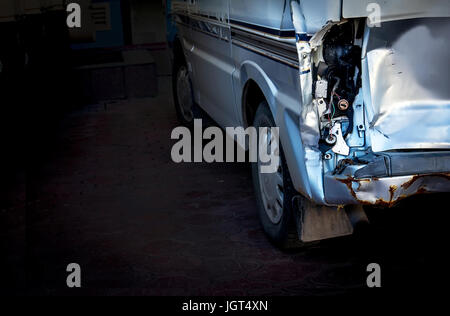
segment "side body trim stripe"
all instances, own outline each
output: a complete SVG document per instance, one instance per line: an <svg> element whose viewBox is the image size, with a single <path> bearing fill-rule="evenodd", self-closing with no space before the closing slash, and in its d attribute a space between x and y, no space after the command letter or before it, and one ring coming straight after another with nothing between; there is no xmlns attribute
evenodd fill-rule
<svg viewBox="0 0 450 316"><path fill-rule="evenodd" d="M298 56L296 46L291 43L280 40L283 39L291 38L295 39L295 31L291 30L278 30L233 20L230 20L231 32L231 38L232 44L297 69L299 68ZM230 41L229 36L223 37L217 27L228 27L228 25L216 18L198 14L190 14L178 12L174 14L178 17L177 23L191 28L196 31L209 35L221 40Z"/></svg>

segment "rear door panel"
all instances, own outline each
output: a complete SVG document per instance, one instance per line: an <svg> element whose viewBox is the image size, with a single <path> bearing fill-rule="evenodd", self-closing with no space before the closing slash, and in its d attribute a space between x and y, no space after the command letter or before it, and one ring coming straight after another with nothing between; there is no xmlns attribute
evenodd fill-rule
<svg viewBox="0 0 450 316"><path fill-rule="evenodd" d="M191 12L192 16L192 33L193 47L192 52L194 68L194 77L196 92L196 100L208 114L222 126L234 126L236 121L236 115L234 109L234 98L232 84L232 74L235 68L231 55L231 40L230 28L228 23L229 15L229 4L228 0L197 0L195 3L195 9Z"/></svg>

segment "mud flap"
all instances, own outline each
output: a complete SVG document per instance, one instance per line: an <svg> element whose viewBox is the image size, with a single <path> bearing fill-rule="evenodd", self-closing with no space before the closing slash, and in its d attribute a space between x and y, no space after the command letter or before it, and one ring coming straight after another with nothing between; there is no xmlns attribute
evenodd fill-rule
<svg viewBox="0 0 450 316"><path fill-rule="evenodd" d="M351 219L343 208L322 206L313 203L307 199L299 196L294 199L294 204L297 211L298 212L296 217L298 234L301 241L305 243L352 235L354 230Z"/></svg>

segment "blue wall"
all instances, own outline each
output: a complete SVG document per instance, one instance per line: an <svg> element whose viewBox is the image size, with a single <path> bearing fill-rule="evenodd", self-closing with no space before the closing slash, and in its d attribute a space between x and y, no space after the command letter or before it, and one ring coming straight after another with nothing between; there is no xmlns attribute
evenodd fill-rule
<svg viewBox="0 0 450 316"><path fill-rule="evenodd" d="M109 2L111 10L111 31L96 31L96 42L94 43L76 44L71 46L74 49L105 48L112 47L119 47L124 45L124 39L122 18L121 7L121 0L93 0L92 3L99 2Z"/></svg>

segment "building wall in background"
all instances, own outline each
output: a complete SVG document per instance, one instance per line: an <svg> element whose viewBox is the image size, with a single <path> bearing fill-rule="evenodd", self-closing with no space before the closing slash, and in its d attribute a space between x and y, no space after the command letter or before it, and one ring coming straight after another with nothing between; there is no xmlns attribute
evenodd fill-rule
<svg viewBox="0 0 450 316"><path fill-rule="evenodd" d="M162 0L157 1L139 0L131 0L131 18L132 40L134 45L154 43L166 42L166 23Z"/></svg>
<svg viewBox="0 0 450 316"><path fill-rule="evenodd" d="M124 38L122 16L121 0L92 0L92 7L90 11L92 22L93 31L95 31L94 42L91 42L71 45L73 49L105 48L120 47L124 45ZM103 10L104 7L107 10Z"/></svg>
<svg viewBox="0 0 450 316"><path fill-rule="evenodd" d="M94 7L101 3L109 3L110 7L111 28L98 30L95 33L95 42L84 43L73 45L74 49L117 47L125 45L137 45L159 43L166 43L166 18L163 6L163 1L135 0L93 0L92 2ZM122 14L129 14L129 17L123 17ZM130 32L131 42L129 42L128 35Z"/></svg>

